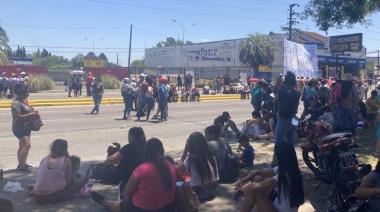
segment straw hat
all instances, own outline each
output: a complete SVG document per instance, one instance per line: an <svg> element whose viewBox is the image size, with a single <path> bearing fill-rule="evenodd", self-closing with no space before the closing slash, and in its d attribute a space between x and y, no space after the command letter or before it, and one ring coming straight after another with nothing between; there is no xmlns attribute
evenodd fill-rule
<svg viewBox="0 0 380 212"><path fill-rule="evenodd" d="M355 78L351 75L353 74L347 73L345 73L343 77L343 80L346 81L353 81L354 79Z"/></svg>

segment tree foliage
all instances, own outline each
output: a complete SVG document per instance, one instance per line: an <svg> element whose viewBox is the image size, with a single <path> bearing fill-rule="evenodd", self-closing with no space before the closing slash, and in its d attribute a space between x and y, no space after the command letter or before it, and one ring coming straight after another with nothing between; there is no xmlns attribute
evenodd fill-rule
<svg viewBox="0 0 380 212"><path fill-rule="evenodd" d="M249 38L248 38L242 42L241 47L241 49L239 54L239 58L242 63L248 65L254 69L254 71L258 71L260 65L263 65L271 67L272 64L274 59L274 55L272 47L270 40L271 39L266 36L261 34L251 35L250 33Z"/></svg>
<svg viewBox="0 0 380 212"><path fill-rule="evenodd" d="M84 66L84 58L85 58L83 54L78 54L71 59L71 64L73 68L78 69L79 69L79 68Z"/></svg>
<svg viewBox="0 0 380 212"><path fill-rule="evenodd" d="M368 23L367 16L371 14L380 10L380 0L310 0L306 6L303 14L305 18L311 17L319 28L321 30L327 32L329 28L335 27L339 28L345 26L350 26L357 23L364 24Z"/></svg>
<svg viewBox="0 0 380 212"><path fill-rule="evenodd" d="M175 46L182 45L184 44L182 40L177 39L177 40L172 37L168 37L165 41L160 41L162 42L157 43L155 47L164 47ZM194 43L190 41L186 41L185 44L192 44Z"/></svg>
<svg viewBox="0 0 380 212"><path fill-rule="evenodd" d="M7 43L9 42L9 40L6 32L0 25L0 65L8 64L9 63L7 55L7 50L10 49Z"/></svg>
<svg viewBox="0 0 380 212"><path fill-rule="evenodd" d="M131 62L131 67L141 68L146 67L143 59L141 60L133 60L132 64Z"/></svg>

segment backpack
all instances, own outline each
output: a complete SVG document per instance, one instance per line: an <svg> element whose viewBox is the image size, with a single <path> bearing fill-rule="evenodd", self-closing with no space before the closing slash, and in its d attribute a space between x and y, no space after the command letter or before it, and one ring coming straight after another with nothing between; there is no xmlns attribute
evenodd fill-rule
<svg viewBox="0 0 380 212"><path fill-rule="evenodd" d="M188 182L187 184L186 182L179 185L177 184L176 188L175 197L175 203L177 211L186 212L194 212L198 211L198 210L200 203L197 195L192 191L191 187Z"/></svg>
<svg viewBox="0 0 380 212"><path fill-rule="evenodd" d="M234 182L238 179L239 175L239 168L240 166L238 157L234 154L230 148L227 148L226 154L224 160L222 168L219 173L219 181L222 183L230 183Z"/></svg>

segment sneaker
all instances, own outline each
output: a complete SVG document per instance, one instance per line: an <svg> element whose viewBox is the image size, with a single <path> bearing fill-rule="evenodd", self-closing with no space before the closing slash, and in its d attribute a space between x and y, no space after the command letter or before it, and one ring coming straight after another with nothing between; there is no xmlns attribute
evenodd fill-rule
<svg viewBox="0 0 380 212"><path fill-rule="evenodd" d="M21 166L16 169L16 172L21 173L25 173L25 174L33 172L25 165Z"/></svg>

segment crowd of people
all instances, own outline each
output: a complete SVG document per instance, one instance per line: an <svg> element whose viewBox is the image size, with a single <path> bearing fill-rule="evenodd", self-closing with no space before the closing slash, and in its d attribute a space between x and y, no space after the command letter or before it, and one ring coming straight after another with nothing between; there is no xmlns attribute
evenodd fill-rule
<svg viewBox="0 0 380 212"><path fill-rule="evenodd" d="M211 201L217 194L216 189L220 183L236 183L237 198L244 194L243 202L239 211L248 212L255 207L260 211L277 211L281 212L296 211L305 201L304 185L295 150L296 133L298 122L297 118L299 103L303 100L304 108L303 115L310 114L318 118L328 113L333 117L331 123L336 131L348 131L355 135L358 123L362 122L361 126L377 126L376 133L380 141L380 117L378 113L380 99L376 90L372 91L370 97L365 96L369 88L364 81L357 80L350 74L345 74L342 80L328 79L297 78L293 73L288 72L285 76L278 78L273 86L265 81L259 81L251 85L252 118L246 121L240 130L227 110L213 120L213 124L205 128L204 132L193 132L188 137L181 156L177 161L165 153L163 142L157 138L146 138L144 130L140 127L130 127L128 134L128 144L123 146L118 143L112 143L107 148L104 161L89 168L85 174L79 173L80 158L69 154L67 141L58 139L53 142L50 154L41 160L37 173L36 183L29 188L37 203L54 203L67 200L75 196L88 195L96 202L112 211L175 211L178 207L179 189L188 185L199 202ZM166 121L168 112L167 105L170 96L167 78L161 76L158 80L142 74L137 82L131 82L127 77L121 90L125 104L124 119L130 119L133 107L138 110L136 115L138 120L145 116L149 119L154 102L158 102L158 110L154 117L160 114L160 121ZM17 153L19 164L17 170L21 172L30 172L30 166L26 163L29 150L31 133L34 129L32 125L38 125L39 116L37 111L27 104L28 91L27 86L19 84L15 89L17 97L12 104L13 132L19 141L19 149ZM364 178L356 193L358 198L369 200L368 207L374 211L379 208L380 180L379 162L374 172ZM271 140L275 143L271 168L254 169L255 151L250 142L251 140L264 139ZM97 179L99 183L119 185L119 199L101 194L101 192L85 190L89 178ZM95 104L94 113L98 113L103 89L100 80L95 78L92 88L92 96L99 95L99 104ZM237 150L233 151L228 141L230 138L240 144ZM378 142L375 156L380 157L380 143ZM249 173L245 176L241 176L240 169L246 169ZM187 198L193 198L189 192ZM358 145L355 141L352 145Z"/></svg>
<svg viewBox="0 0 380 212"><path fill-rule="evenodd" d="M6 72L2 72L0 76L0 99L2 98L6 98L10 99L15 97L15 88L17 84L22 83L27 83L29 78L28 77L26 73L24 72L18 73L20 74L10 73L9 76Z"/></svg>

